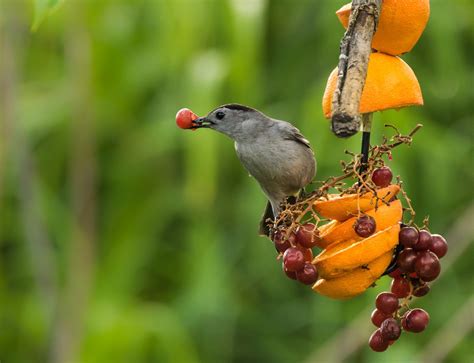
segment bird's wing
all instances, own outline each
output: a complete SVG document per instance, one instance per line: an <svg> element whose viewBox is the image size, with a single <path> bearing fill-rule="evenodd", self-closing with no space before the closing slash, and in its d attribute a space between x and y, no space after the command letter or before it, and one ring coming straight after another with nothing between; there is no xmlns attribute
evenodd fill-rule
<svg viewBox="0 0 474 363"><path fill-rule="evenodd" d="M281 125L280 129L283 131L284 137L284 138L288 140L292 140L302 144L307 147L311 149L311 146L309 141L303 136L299 130L291 124L287 122L283 121L280 121Z"/></svg>

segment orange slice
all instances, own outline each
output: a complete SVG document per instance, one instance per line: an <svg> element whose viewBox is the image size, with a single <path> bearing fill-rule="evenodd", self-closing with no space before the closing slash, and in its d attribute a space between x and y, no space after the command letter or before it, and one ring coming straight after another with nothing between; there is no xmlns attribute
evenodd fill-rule
<svg viewBox="0 0 474 363"><path fill-rule="evenodd" d="M327 280L323 278L319 279L313 286L312 289L319 294L336 299L347 299L353 297L362 293L376 281L383 273L391 262L392 256L392 250L384 254L363 267L359 267L337 278Z"/></svg>
<svg viewBox="0 0 474 363"><path fill-rule="evenodd" d="M398 244L398 235L400 230L400 226L397 222L396 224L360 241L347 241L337 244L322 251L312 262L317 268L319 276L325 279L330 279L341 275L361 266L369 264L370 262L391 250Z"/></svg>
<svg viewBox="0 0 474 363"><path fill-rule="evenodd" d="M410 51L418 41L425 28L429 18L430 12L430 7L429 0L384 0L382 4L382 8L376 33L374 35L372 43L372 48L384 53L395 55L399 55ZM351 8L350 2L335 12L343 26L347 29Z"/></svg>
<svg viewBox="0 0 474 363"><path fill-rule="evenodd" d="M373 53L370 55L366 80L361 96L359 109L360 113L367 113L385 110L395 108L395 109L415 105L423 105L423 99L421 89L418 81L413 71L402 59L384 54L380 53ZM323 113L326 118L331 118L332 98L337 85L337 74L338 70L337 66L330 74L323 97Z"/></svg>
<svg viewBox="0 0 474 363"><path fill-rule="evenodd" d="M351 240L358 241L364 239L355 232L353 227L356 222L358 217L356 216L341 222L335 220L319 228L319 238L317 244L319 248L325 248L332 244L344 241ZM374 217L376 224L376 232L383 230L401 221L403 209L400 200L395 200L388 205L382 204L376 209L372 209L365 212L365 214Z"/></svg>
<svg viewBox="0 0 474 363"><path fill-rule="evenodd" d="M315 211L321 216L330 219L334 219L339 221L343 221L354 216L357 216L359 212L364 212L382 205L382 201L376 199L371 191L361 195L355 194L350 194L341 196L337 195L330 195L328 199L322 199L314 202L313 206ZM397 184L392 184L387 187L376 190L377 197L388 203L399 192L400 188Z"/></svg>

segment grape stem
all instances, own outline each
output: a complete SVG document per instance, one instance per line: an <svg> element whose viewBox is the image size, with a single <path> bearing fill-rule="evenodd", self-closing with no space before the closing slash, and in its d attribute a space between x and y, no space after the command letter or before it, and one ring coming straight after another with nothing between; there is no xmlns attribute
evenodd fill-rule
<svg viewBox="0 0 474 363"><path fill-rule="evenodd" d="M337 189L341 195L348 194L361 194L365 192L369 192L373 193L376 203L376 209L380 203L384 203L389 204L382 198L378 197L375 187L368 176L376 168L384 165L382 157L387 155L390 156L393 149L398 146L404 144L410 145L414 134L423 126L419 124L407 135L401 134L396 127L389 125L384 126L390 127L396 131L395 135L389 139L384 136L382 143L371 148L369 144L370 139L366 139L366 145L369 147L367 153L357 154L347 151L345 152L353 158L350 162L341 162L343 174L336 177L331 177L321 182L320 187L310 193L305 195L294 204L285 203L282 211L273 222L272 231L280 229L285 231L285 238L288 238L307 217L309 221L314 218L314 222L317 226L321 220L313 209L313 203L318 200L324 198L328 198L328 193L331 188ZM342 189L344 181L349 178L355 178L358 182L351 187ZM413 220L415 215L411 202L402 188L402 194L406 199L410 213ZM367 117L366 130L370 130L371 115L366 113ZM360 173L363 163L363 155L367 155L365 170ZM399 179L397 183L401 186L401 182Z"/></svg>
<svg viewBox="0 0 474 363"><path fill-rule="evenodd" d="M404 143L408 144L409 146L411 143L411 139L416 132L420 130L423 126L422 124L417 124L413 130L406 136L401 135L397 128L396 128L392 125L386 124L385 127L390 127L394 129L397 133L399 136L400 141L398 141L387 146L391 149Z"/></svg>

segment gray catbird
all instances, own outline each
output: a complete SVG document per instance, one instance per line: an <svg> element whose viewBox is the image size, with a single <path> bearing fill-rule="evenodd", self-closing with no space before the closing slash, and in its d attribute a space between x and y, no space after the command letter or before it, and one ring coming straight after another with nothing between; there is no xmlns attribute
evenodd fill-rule
<svg viewBox="0 0 474 363"><path fill-rule="evenodd" d="M308 141L297 128L287 122L273 119L252 108L237 104L226 104L215 109L206 116L194 120L195 128L211 128L228 136L235 141L235 148L240 161L247 170L258 182L269 200L260 225L260 234L269 235L268 217L273 219L280 213L281 205L288 197L297 195L301 189L311 182L315 175L316 169L316 163L313 152Z"/></svg>

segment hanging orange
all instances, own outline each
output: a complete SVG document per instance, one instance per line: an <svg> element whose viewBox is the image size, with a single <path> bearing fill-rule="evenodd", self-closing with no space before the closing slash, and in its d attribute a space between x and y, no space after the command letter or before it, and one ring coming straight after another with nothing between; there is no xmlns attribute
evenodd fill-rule
<svg viewBox="0 0 474 363"><path fill-rule="evenodd" d="M395 108L396 109L408 106L417 105L423 105L423 99L419 83L413 71L403 60L398 57L391 56L381 53L372 53L370 56L366 80L360 100L360 113L368 113ZM330 74L323 97L323 112L326 118L331 118L332 99L337 83L337 73L338 71L337 66Z"/></svg>
<svg viewBox="0 0 474 363"><path fill-rule="evenodd" d="M337 299L343 299L355 296L363 292L379 278L388 266L392 258L394 249L399 242L400 223L402 218L403 208L400 200L394 199L401 188L396 184L375 190L377 199L372 191L361 194L337 195L329 195L327 199L318 200L313 205L319 215L333 220L318 229L317 245L323 249L312 261L318 272L319 278L313 286L314 291L323 295ZM357 234L354 228L356 221L363 213L374 218L375 230L373 234L365 238Z"/></svg>
<svg viewBox="0 0 474 363"><path fill-rule="evenodd" d="M400 55L410 51L418 41L427 24L430 13L430 7L429 0L383 0L381 12L377 29L372 42L372 48L384 53L395 55ZM346 4L335 13L343 25L347 29L351 8L351 4Z"/></svg>

